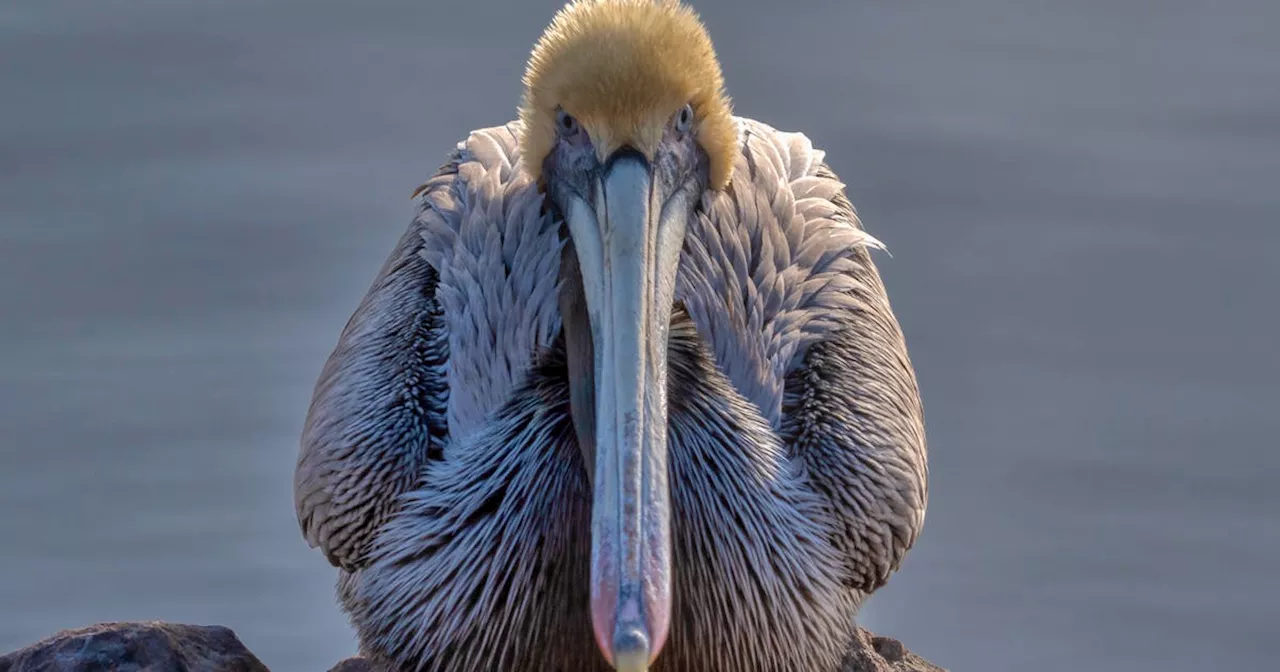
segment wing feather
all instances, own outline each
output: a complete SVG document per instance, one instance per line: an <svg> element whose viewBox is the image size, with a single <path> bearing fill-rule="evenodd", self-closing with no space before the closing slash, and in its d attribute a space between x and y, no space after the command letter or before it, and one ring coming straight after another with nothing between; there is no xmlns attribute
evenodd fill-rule
<svg viewBox="0 0 1280 672"><path fill-rule="evenodd" d="M305 538L339 568L360 570L378 529L398 510L404 493L431 485L419 482L428 460L438 457L478 428L509 396L540 350L547 348L559 330L557 282L562 244L556 224L541 211L542 196L521 166L515 125L475 130L432 178L418 189L419 211L342 333L318 380L304 429L295 476L295 508Z"/></svg>
<svg viewBox="0 0 1280 672"><path fill-rule="evenodd" d="M304 428L294 482L295 508L304 535L311 547L318 547L334 565L353 570L361 565L378 527L394 512L397 496L412 487L419 471L432 454L439 454L446 432L444 413L448 393L443 372L448 358L448 345L436 292L439 276L420 254L423 238L415 225L402 238L343 331L318 380Z"/></svg>
<svg viewBox="0 0 1280 672"><path fill-rule="evenodd" d="M876 589L896 569L922 526L927 494L927 470L921 402L905 344L868 249L883 246L863 229L839 179L824 162L825 155L802 134L782 132L756 121L739 118L740 152L730 188L704 198L699 217L690 223L677 294L716 358L716 363L739 392L758 407L762 416L806 465L810 480L828 503L836 538L832 541L848 560L850 583L866 593Z"/></svg>

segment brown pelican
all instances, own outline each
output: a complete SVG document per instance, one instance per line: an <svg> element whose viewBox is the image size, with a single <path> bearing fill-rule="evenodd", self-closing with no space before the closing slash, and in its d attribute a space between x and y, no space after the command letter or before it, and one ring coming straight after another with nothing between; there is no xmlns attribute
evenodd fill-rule
<svg viewBox="0 0 1280 672"><path fill-rule="evenodd" d="M868 251L878 243L863 231L836 175L806 137L732 115L712 43L696 14L678 2L584 1L563 7L531 53L518 121L473 132L419 191L420 210L348 324L320 376L305 427L295 481L295 502L304 537L340 569L339 593L366 654L388 668L448 671L836 671L850 646L859 604L897 569L923 524L927 492L926 449L919 395L902 336Z"/></svg>

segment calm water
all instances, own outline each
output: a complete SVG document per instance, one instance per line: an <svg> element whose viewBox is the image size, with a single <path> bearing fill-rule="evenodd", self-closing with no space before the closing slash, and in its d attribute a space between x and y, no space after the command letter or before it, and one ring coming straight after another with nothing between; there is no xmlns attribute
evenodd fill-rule
<svg viewBox="0 0 1280 672"><path fill-rule="evenodd" d="M1280 4L1272 0L1203 1L735 2L698 2L717 42L740 113L804 132L827 150L869 227L894 253L879 260L913 351L928 407L933 486L926 530L903 570L869 605L864 621L954 670L1271 670L1280 656L1280 444L1280 411ZM4 652L61 628L104 620L153 618L228 625L275 670L322 670L355 647L332 596L333 571L300 539L291 504L291 474L310 387L338 332L412 214L408 195L470 128L507 121L516 103L523 59L558 1L464 3L207 0L11 0L0 4L0 646Z"/></svg>

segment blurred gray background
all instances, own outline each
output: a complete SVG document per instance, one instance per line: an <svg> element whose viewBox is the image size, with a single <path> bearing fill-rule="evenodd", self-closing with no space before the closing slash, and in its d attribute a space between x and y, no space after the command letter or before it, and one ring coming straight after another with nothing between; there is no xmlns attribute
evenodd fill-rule
<svg viewBox="0 0 1280 672"><path fill-rule="evenodd" d="M868 227L894 254L877 257L911 347L925 396L931 451L932 495L924 535L903 569L866 609L863 621L955 671L1274 669L1280 654L1280 487L1280 353L1280 1L1039 0L695 2L712 30L739 113L807 134L827 150ZM291 475L310 388L339 331L413 213L409 195L469 130L512 118L525 56L559 1L6 0L0 17L0 653L62 628L115 619L161 619L230 625L273 670L322 670L355 648L332 594L334 571L301 540L291 505Z"/></svg>

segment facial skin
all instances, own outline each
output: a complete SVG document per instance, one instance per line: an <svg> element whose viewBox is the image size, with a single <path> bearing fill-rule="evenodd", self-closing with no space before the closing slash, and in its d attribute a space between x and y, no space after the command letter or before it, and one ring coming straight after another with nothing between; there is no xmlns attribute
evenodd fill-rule
<svg viewBox="0 0 1280 672"><path fill-rule="evenodd" d="M671 593L670 490L667 480L667 335L680 253L687 224L708 184L708 157L696 140L697 120L690 104L673 111L651 156L626 144L604 157L592 144L600 129L587 128L566 110L557 111L557 138L542 167L547 197L563 217L573 246L566 252L561 301L571 382L573 416L593 490L591 595L593 624L599 648L620 672L644 671L661 649L669 628Z"/></svg>

